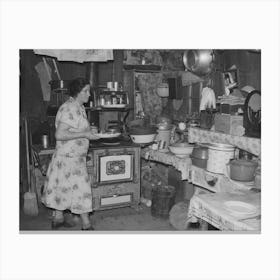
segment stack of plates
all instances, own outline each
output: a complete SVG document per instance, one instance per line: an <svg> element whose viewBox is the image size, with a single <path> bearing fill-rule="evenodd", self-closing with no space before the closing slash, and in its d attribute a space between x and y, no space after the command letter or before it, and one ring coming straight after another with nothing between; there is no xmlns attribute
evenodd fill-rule
<svg viewBox="0 0 280 280"><path fill-rule="evenodd" d="M253 205L245 202L239 201L225 201L224 204L226 208L232 215L240 217L258 215L259 213L259 209Z"/></svg>

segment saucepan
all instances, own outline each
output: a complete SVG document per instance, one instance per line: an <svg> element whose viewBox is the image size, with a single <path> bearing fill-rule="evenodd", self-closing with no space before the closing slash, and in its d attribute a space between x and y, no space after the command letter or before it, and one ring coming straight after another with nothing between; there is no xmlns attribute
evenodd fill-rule
<svg viewBox="0 0 280 280"><path fill-rule="evenodd" d="M257 161L240 159L238 160L234 160L230 161L229 165L230 167L230 178L233 180L248 182L253 181L254 179L255 172L258 165Z"/></svg>
<svg viewBox="0 0 280 280"><path fill-rule="evenodd" d="M133 142L139 144L143 144L150 143L154 141L157 134L157 128L153 126L142 127L138 126L134 126L129 129L129 133L131 138Z"/></svg>
<svg viewBox="0 0 280 280"><path fill-rule="evenodd" d="M186 50L184 53L183 58L183 62L186 68L186 69L199 75L205 75L211 72L214 60L214 54L212 50L206 50L200 49L202 50Z"/></svg>

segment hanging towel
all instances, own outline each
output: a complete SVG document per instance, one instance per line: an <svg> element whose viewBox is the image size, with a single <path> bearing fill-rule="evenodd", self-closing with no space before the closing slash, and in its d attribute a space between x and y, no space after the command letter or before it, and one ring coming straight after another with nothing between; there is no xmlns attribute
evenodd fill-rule
<svg viewBox="0 0 280 280"><path fill-rule="evenodd" d="M204 87L201 93L200 110L200 111L205 110L208 108L211 108L216 109L216 99L214 91L210 88L208 87Z"/></svg>
<svg viewBox="0 0 280 280"><path fill-rule="evenodd" d="M43 95L43 100L46 101L50 101L51 89L51 87L49 83L51 81L46 68L47 67L48 67L50 73L51 72L51 68L48 66L49 65L45 66L43 62L39 62L35 67L36 70L39 78Z"/></svg>
<svg viewBox="0 0 280 280"><path fill-rule="evenodd" d="M94 61L104 61L113 60L113 50L109 49L35 49L33 50L35 54L44 55L55 57L56 57L58 61L72 61L80 63Z"/></svg>

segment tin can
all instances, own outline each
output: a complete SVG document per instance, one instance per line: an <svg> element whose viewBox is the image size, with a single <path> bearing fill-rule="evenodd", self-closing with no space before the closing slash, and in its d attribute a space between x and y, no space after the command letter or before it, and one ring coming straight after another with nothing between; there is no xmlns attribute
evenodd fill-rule
<svg viewBox="0 0 280 280"><path fill-rule="evenodd" d="M113 82L107 82L107 88L109 89L113 89Z"/></svg>
<svg viewBox="0 0 280 280"><path fill-rule="evenodd" d="M112 104L115 104L113 105L117 104L117 97L116 96L112 96Z"/></svg>
<svg viewBox="0 0 280 280"><path fill-rule="evenodd" d="M48 148L49 146L49 139L48 135L42 135L41 140L42 140L42 144L43 148Z"/></svg>
<svg viewBox="0 0 280 280"><path fill-rule="evenodd" d="M100 104L101 106L105 105L105 98L102 96L100 99Z"/></svg>
<svg viewBox="0 0 280 280"><path fill-rule="evenodd" d="M118 82L114 82L113 85L114 90L117 91L118 89Z"/></svg>

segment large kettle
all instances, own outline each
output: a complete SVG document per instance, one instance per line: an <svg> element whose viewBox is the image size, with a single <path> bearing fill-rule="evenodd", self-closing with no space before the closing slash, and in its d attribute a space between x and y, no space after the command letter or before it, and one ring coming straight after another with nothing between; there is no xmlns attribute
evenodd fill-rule
<svg viewBox="0 0 280 280"><path fill-rule="evenodd" d="M214 55L213 50L186 50L184 53L183 58L183 62L187 70L188 70L198 75L204 75L209 74L212 70L214 59Z"/></svg>

